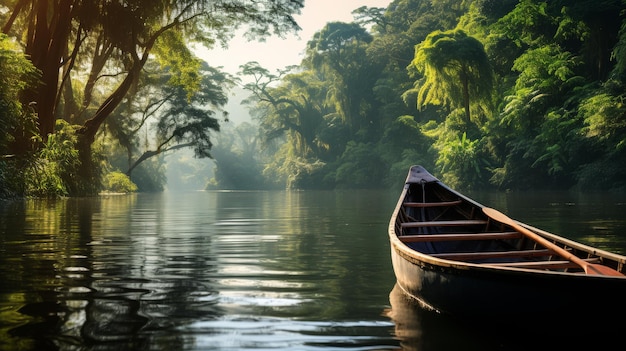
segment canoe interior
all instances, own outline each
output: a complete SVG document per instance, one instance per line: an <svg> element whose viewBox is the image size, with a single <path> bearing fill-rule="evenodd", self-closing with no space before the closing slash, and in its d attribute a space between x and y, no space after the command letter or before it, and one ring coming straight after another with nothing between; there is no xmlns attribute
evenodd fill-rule
<svg viewBox="0 0 626 351"><path fill-rule="evenodd" d="M545 248L509 226L489 218L482 211L482 205L449 188L418 166L411 171L395 213L395 224L391 229L402 243L417 252L438 259L508 268L580 274L584 274L584 270L578 265L558 255L552 250ZM522 224L573 254L590 263L605 265L623 274L626 257L595 249Z"/></svg>

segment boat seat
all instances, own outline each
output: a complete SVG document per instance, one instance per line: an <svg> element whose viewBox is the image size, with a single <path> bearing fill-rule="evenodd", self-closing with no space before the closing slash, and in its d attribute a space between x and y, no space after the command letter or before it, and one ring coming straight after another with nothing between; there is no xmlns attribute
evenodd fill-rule
<svg viewBox="0 0 626 351"><path fill-rule="evenodd" d="M411 242L423 242L446 241L478 240L508 239L515 239L523 237L521 233L512 231L514 232L475 233L434 234L408 235L397 236L401 241L406 243Z"/></svg>
<svg viewBox="0 0 626 351"><path fill-rule="evenodd" d="M554 261L530 261L520 262L498 263L489 263L489 265L496 266L502 266L518 268L546 269L561 269L580 268L579 265L570 261L562 260ZM600 263L600 259L596 258L583 259L589 263Z"/></svg>
<svg viewBox="0 0 626 351"><path fill-rule="evenodd" d="M431 256L444 259L463 261L480 260L496 258L506 258L527 257L550 256L555 254L552 250L546 249L541 249L537 250L525 250L503 251L472 252L462 253L446 253L432 254Z"/></svg>
<svg viewBox="0 0 626 351"><path fill-rule="evenodd" d="M486 220L452 220L448 221L439 221L417 222L407 222L401 223L401 227L406 228L431 227L457 226L485 225L489 222Z"/></svg>
<svg viewBox="0 0 626 351"><path fill-rule="evenodd" d="M435 202L426 203L420 202L405 202L402 204L406 207L424 208L431 207L442 207L453 206L461 204L463 202L460 200L454 200L456 201Z"/></svg>

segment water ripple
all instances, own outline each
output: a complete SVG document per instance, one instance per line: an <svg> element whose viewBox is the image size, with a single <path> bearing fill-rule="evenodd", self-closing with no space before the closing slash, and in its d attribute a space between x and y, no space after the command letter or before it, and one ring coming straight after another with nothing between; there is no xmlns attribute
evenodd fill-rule
<svg viewBox="0 0 626 351"><path fill-rule="evenodd" d="M261 350L280 349L303 350L347 350L397 350L396 342L388 333L388 329L393 327L393 323L382 321L338 321L332 322L299 320L248 316L240 315L230 315L216 320L196 322L180 329L194 336L196 345L203 350Z"/></svg>

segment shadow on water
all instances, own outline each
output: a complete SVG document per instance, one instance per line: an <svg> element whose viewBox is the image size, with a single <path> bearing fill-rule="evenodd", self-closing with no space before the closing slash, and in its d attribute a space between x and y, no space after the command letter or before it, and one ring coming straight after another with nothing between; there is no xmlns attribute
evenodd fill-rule
<svg viewBox="0 0 626 351"><path fill-rule="evenodd" d="M618 345L624 345L622 321L609 321L596 319L588 320L572 318L566 319L557 315L551 316L539 315L533 320L519 320L512 316L510 319L502 318L496 320L479 318L468 320L460 320L423 307L417 300L405 294L399 286L395 285L389 296L391 308L384 312L395 324L394 333L398 340L403 351L431 351L454 350L472 351L474 350L489 351L505 350L509 351L534 350L613 350Z"/></svg>
<svg viewBox="0 0 626 351"><path fill-rule="evenodd" d="M394 332L400 343L402 350L409 351L462 350L466 351L477 350L504 350L494 336L479 332L450 317L425 308L416 300L405 294L399 286L395 285L389 296L391 308L385 311L385 315L389 317L395 324Z"/></svg>

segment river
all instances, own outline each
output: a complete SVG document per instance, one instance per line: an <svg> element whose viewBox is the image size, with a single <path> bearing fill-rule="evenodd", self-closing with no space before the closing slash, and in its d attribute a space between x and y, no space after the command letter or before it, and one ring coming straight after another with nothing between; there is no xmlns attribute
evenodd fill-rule
<svg viewBox="0 0 626 351"><path fill-rule="evenodd" d="M130 350L418 350L423 351L515 349L516 344L455 325L415 306L395 289L387 236L388 220L400 192L372 191L208 191L110 196L48 200L34 199L0 202L0 350L15 351L80 350L117 351ZM468 193L478 201L542 229L622 254L626 253L626 194L593 193Z"/></svg>

